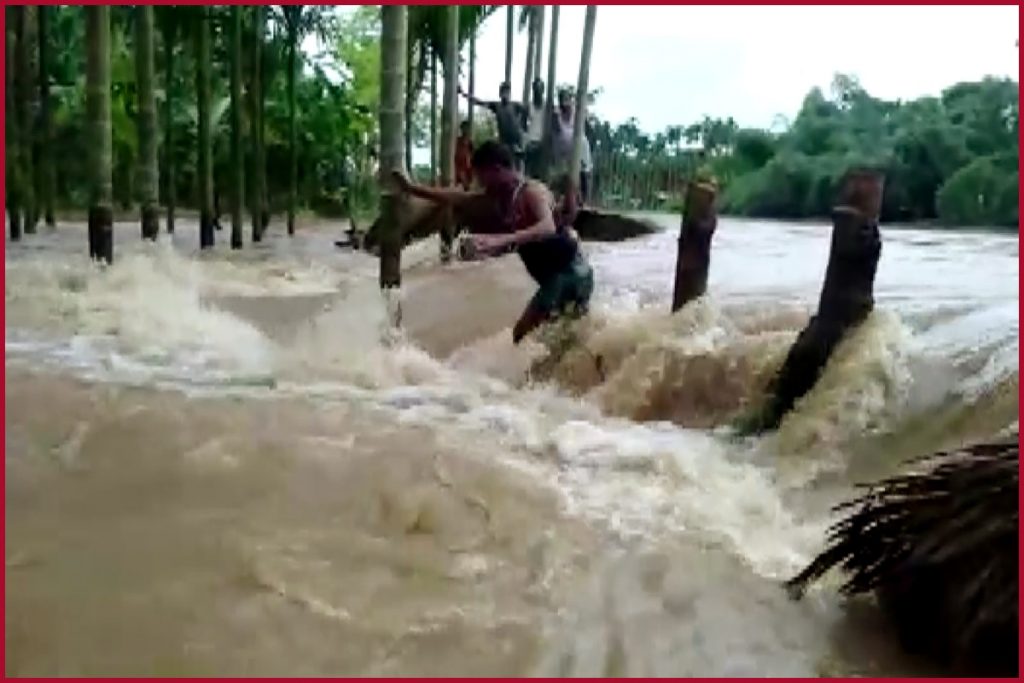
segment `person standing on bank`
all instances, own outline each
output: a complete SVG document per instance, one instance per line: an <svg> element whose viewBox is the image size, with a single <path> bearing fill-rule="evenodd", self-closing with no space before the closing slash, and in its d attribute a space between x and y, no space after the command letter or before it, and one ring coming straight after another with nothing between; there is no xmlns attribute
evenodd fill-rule
<svg viewBox="0 0 1024 683"><path fill-rule="evenodd" d="M459 88L459 93L475 104L489 109L495 115L499 141L511 151L516 171L522 172L524 164L524 132L527 125L528 112L522 103L513 101L511 97L511 85L504 81L499 88L499 101L484 101L467 94Z"/></svg>
<svg viewBox="0 0 1024 683"><path fill-rule="evenodd" d="M499 232L472 235L470 243L475 257L501 256L513 248L517 251L528 272L538 285L538 289L513 327L513 343L517 344L527 335L543 323L561 316L581 316L586 314L593 289L593 270L580 249L578 236L571 227L575 214L575 201L571 194L567 196L567 201L556 209L553 195L541 182L526 179L514 168L512 155L504 145L492 140L482 143L472 156L473 171L486 196L498 207ZM435 188L412 183L404 172L394 172L394 180L403 192L441 204L456 205L480 195L455 188Z"/></svg>
<svg viewBox="0 0 1024 683"><path fill-rule="evenodd" d="M573 150L573 131L575 115L572 95L566 88L558 93L558 106L553 113L552 132L552 155L557 176L568 174ZM586 203L589 199L590 180L592 168L592 164L590 144L585 131L582 138L582 147L580 176L575 183L579 189L581 202Z"/></svg>

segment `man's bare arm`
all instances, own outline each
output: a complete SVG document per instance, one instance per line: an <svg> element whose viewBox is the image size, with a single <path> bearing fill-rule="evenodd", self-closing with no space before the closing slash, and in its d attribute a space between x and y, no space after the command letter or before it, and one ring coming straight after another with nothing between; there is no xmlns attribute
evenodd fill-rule
<svg viewBox="0 0 1024 683"><path fill-rule="evenodd" d="M431 187L413 183L404 173L396 172L392 174L398 187L405 193L440 204L458 205L477 195L455 187Z"/></svg>
<svg viewBox="0 0 1024 683"><path fill-rule="evenodd" d="M458 89L458 93L475 105L485 107L493 111L496 107L498 103L497 102L482 100L463 91L460 86Z"/></svg>

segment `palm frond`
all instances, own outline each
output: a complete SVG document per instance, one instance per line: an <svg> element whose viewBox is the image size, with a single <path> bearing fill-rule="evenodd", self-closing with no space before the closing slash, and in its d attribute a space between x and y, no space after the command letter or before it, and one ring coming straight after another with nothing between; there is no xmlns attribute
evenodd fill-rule
<svg viewBox="0 0 1024 683"><path fill-rule="evenodd" d="M912 616L899 614L905 604L932 604L946 623L930 625L937 630L933 638L951 648L954 660L967 661L994 641L1017 643L1018 589L1018 516L1019 449L1016 434L1012 440L978 444L963 449L936 454L914 462L910 471L867 487L862 495L835 508L843 517L829 528L827 548L785 586L798 598L808 586L834 568L840 568L846 576L840 592L850 595L878 592L896 611L895 618L911 620ZM914 601L901 599L913 589Z"/></svg>

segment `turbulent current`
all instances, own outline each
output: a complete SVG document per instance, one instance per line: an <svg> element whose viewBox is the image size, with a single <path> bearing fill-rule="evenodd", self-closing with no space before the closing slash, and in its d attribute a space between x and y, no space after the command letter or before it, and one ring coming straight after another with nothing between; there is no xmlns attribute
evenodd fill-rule
<svg viewBox="0 0 1024 683"><path fill-rule="evenodd" d="M592 316L576 324L551 326L516 348L508 330L532 291L517 259L438 266L436 242L415 244L403 254L402 332L390 332L372 256L335 249L338 226L323 225L232 253L225 244L199 255L194 223L155 244L140 244L136 224L117 225L116 264L105 270L87 263L84 226L66 225L6 246L6 666L8 675L910 675L935 672L904 654L869 602L843 603L834 578L793 603L779 585L822 548L832 508L862 483L888 475L908 458L1016 428L1018 409L1018 243L1017 234L884 228L874 314L839 346L817 385L771 435L741 438L732 426L752 409L816 304L828 256L829 226L722 220L715 238L708 296L669 316L677 217L654 216L666 231L620 245L585 245L597 274Z"/></svg>

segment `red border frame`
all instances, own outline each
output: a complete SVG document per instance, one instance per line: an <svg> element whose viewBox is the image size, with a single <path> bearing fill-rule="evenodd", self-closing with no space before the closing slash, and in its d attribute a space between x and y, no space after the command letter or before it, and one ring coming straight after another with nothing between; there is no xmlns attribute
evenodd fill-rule
<svg viewBox="0 0 1024 683"><path fill-rule="evenodd" d="M727 0L723 2L700 3L696 2L667 2L663 0L656 0L651 2L635 3L619 2L595 3L599 5L695 5L764 6L768 5L785 6L856 6L899 5L912 6L935 5L975 5L967 2L930 2L916 1L893 3L876 0L855 3L845 2L743 2ZM88 0L84 2L72 3L78 5L96 5L100 4L119 5L151 4L156 5L184 4L189 5L230 5L234 4L255 5L270 5L271 3L256 2L248 3L229 1L215 3L202 0L184 0L178 3L162 0L140 3L118 2L105 3ZM0 142L0 153L4 156L5 162L0 174L0 205L6 206L6 160L5 139ZM6 14L0 18L0 25L3 29L0 39L5 48L0 57L0 62L6 69ZM48 0L35 0L22 3L3 2L5 6L14 4L35 5L52 5L67 4ZM300 3L293 0L287 0L284 4L354 5L358 3L335 2L327 3ZM1021 5L1018 1L976 3L980 5L993 6ZM428 2L421 0L413 0L407 3L397 3L389 2L385 4L434 5L443 3ZM6 409L6 362L2 373L5 380L0 399ZM261 680L300 680L317 681L322 679L295 678L270 678ZM0 654L0 665L4 665L6 661L6 639ZM5 110L6 100L0 104L0 119L5 120ZM0 303L0 314L6 326L5 304ZM575 1L556 3L562 5L584 5L588 3ZM0 474L0 483L6 484L6 466ZM893 680L945 680L958 681L963 679L890 679ZM0 597L6 592L6 563L4 587L0 589ZM1024 487L1019 492L1019 500L1024 502ZM546 4L532 0L519 4ZM1019 207L1024 210L1024 198L1019 198ZM448 4L480 4L460 1ZM1019 144L1024 141L1024 133L1019 133ZM415 678L401 678L392 680L424 680ZM3 679L7 681L6 668L3 668ZM6 541L6 525L1 533ZM6 421L2 428L2 434L6 434ZM889 679L869 678L864 680L889 680ZM6 237L2 249L6 253ZM499 678L494 680L516 680L508 678ZM757 680L755 679L724 679L728 680ZM1019 398L1024 395L1019 387ZM693 679L697 680L719 680L717 679ZM218 680L209 678L196 680ZM780 679L784 680L803 680L801 679ZM6 636L6 618L4 628ZM471 680L488 680L486 679L467 679ZM1019 358L1024 357L1019 353Z"/></svg>

